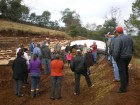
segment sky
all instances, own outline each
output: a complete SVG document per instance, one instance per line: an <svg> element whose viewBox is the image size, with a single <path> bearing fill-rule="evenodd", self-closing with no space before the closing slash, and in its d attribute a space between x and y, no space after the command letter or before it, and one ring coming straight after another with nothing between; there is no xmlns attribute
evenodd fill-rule
<svg viewBox="0 0 140 105"><path fill-rule="evenodd" d="M30 8L30 11L31 13L34 12L38 15L40 15L44 12L42 11L49 11L51 14L51 20L56 20L60 22L60 25L64 26L62 25L65 25L58 20L60 20L62 16L60 12L60 11L64 11L67 7L68 8L72 11L76 11L76 13L80 15L80 19L83 26L87 24L87 23L91 24L96 23L97 25L101 25L104 23L105 17L106 16L108 16L109 17L111 13L111 8L118 8L118 12L117 16L119 25L124 25L123 21L124 19L127 20L132 12L132 3L136 2L134 1L136 0L23 0L23 3Z"/></svg>

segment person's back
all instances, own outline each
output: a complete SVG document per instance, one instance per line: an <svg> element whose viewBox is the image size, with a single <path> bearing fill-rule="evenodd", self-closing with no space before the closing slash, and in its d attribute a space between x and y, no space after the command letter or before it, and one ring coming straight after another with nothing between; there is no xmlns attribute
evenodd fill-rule
<svg viewBox="0 0 140 105"><path fill-rule="evenodd" d="M62 76L63 74L62 73L64 66L64 64L62 60L58 59L55 59L51 61L51 76Z"/></svg>
<svg viewBox="0 0 140 105"><path fill-rule="evenodd" d="M38 59L34 60L33 58L30 62L29 67L30 73L40 73L40 71L41 61Z"/></svg>

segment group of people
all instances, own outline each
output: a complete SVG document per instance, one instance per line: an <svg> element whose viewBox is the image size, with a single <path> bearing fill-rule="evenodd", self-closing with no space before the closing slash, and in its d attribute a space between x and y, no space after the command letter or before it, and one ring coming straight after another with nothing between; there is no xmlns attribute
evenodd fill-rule
<svg viewBox="0 0 140 105"><path fill-rule="evenodd" d="M108 59L112 65L113 67L114 77L115 81L120 82L120 88L116 91L119 93L123 93L127 92L127 91L129 84L129 79L128 66L131 60L134 50L133 42L131 38L127 35L124 34L124 31L122 27L116 27L116 29L113 34L109 33L105 36L108 38L107 45Z"/></svg>
<svg viewBox="0 0 140 105"><path fill-rule="evenodd" d="M61 85L64 67L64 63L67 62L75 77L75 83L74 94L79 96L80 92L80 76L82 75L85 77L88 87L90 87L94 86L90 79L90 68L93 64L97 63L97 47L96 42L93 42L93 46L92 44L89 49L86 44L86 42L82 48L77 46L72 47L68 44L65 49L61 50L61 46L59 42L55 44L53 53L50 49L48 42L44 41L41 47L39 43L36 44L32 41L29 46L30 54L31 58L29 59L26 47L25 49L22 43L19 48L16 51L16 57L14 61L12 66L13 74L13 78L15 81L15 95L21 97L23 96L22 91L22 87L23 83L28 83L27 81L28 73L30 74L31 86L31 97L39 96L40 82L41 73L42 65L43 63L44 69L44 74L50 75L52 79L51 86L51 90L52 90L50 99L54 100L55 98L60 99L61 99ZM112 34L105 35L108 39L107 48L108 46L108 57L111 62L113 66L114 74L115 81L120 81L120 87L118 91L119 93L123 93L127 91L128 84L129 80L128 69L128 65L132 57L133 52L134 50L133 43L132 39L128 36L123 34L123 28L121 27L117 27L113 35ZM55 89L57 89L57 97L55 94Z"/></svg>
<svg viewBox="0 0 140 105"><path fill-rule="evenodd" d="M92 46L94 51L93 50L94 54L96 49L97 52L97 44L95 48L95 46L93 46L97 43L93 42L95 43L91 46L91 48L87 48L86 44L84 45L82 50L77 47L76 47L72 49L71 48L70 44L67 45L65 49L61 50L61 46L59 43L59 42L55 44L53 53L50 49L49 46L49 44L45 41L44 40L41 47L39 43L36 43L36 45L32 39L32 41L29 46L30 54L30 60L27 51L28 51L26 47L25 49L23 44L20 44L19 48L17 48L16 53L16 57L14 61L12 66L13 72L13 78L15 81L15 95L21 97L23 96L22 89L23 83L28 83L27 80L28 74L29 72L31 83L31 97L39 96L40 80L42 65L43 63L44 70L44 74L50 75L52 78L52 93L50 98L53 99L55 99L55 87L57 87L57 98L60 99L61 99L61 83L63 74L64 64L66 61L73 72L74 72L75 76L75 95L79 95L80 93L80 75L82 74L84 75L86 80L89 87L93 86L93 84L92 84L89 76L90 74L90 66L91 66L96 62L96 58L94 58L92 51ZM76 62L76 66L75 64ZM77 71L78 69L78 73Z"/></svg>

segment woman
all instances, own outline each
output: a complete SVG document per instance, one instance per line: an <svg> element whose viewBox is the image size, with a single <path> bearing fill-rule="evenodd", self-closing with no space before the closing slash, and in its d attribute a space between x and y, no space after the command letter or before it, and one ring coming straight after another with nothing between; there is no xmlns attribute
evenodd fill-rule
<svg viewBox="0 0 140 105"><path fill-rule="evenodd" d="M17 54L17 56L13 63L12 67L13 73L13 78L15 81L15 95L17 95L19 97L23 97L22 90L23 83L25 78L25 74L27 71L27 67L26 60L22 57L24 53L23 50L24 49L20 49Z"/></svg>
<svg viewBox="0 0 140 105"><path fill-rule="evenodd" d="M39 55L35 54L34 53L33 58L30 62L29 67L28 65L28 70L30 74L31 84L31 97L33 98L35 95L35 90L36 92L36 96L39 96L40 80L41 68L41 62L39 58L38 60L38 56Z"/></svg>
<svg viewBox="0 0 140 105"><path fill-rule="evenodd" d="M61 84L63 73L64 64L62 60L60 60L60 55L58 54L56 54L55 59L51 61L51 70L52 84L52 93L50 99L54 100L55 98L55 88L57 88L57 99L61 99Z"/></svg>

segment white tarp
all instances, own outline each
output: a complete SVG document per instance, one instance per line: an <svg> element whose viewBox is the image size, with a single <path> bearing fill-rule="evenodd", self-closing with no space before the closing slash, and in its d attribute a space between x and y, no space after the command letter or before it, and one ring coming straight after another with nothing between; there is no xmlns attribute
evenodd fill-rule
<svg viewBox="0 0 140 105"><path fill-rule="evenodd" d="M102 41L97 40L93 40L87 39L89 40L80 40L72 41L70 44L70 46L77 45L75 44L80 45L84 45L85 42L87 44L87 48L88 46L90 49L90 47L93 43L95 41L97 45L97 49L104 51L106 50L106 43Z"/></svg>

